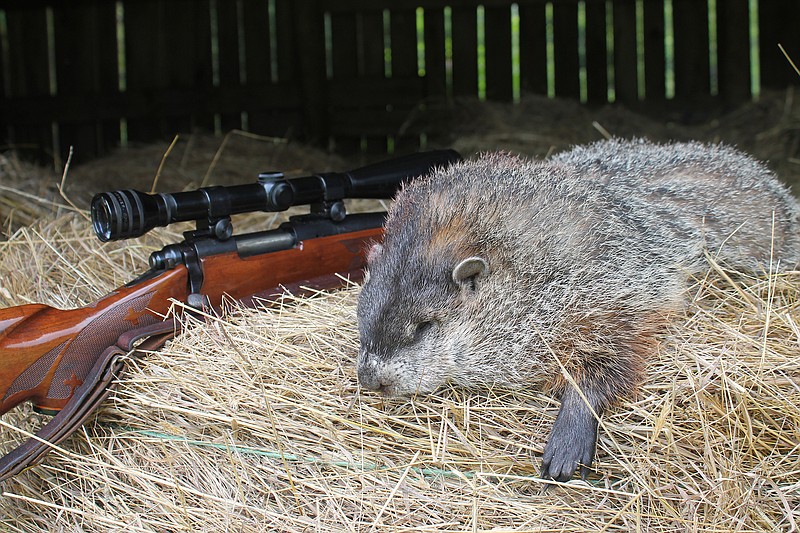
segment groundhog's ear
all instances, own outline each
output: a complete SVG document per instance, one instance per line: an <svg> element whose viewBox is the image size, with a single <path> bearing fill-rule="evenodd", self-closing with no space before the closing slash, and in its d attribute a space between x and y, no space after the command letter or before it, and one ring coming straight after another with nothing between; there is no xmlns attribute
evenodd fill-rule
<svg viewBox="0 0 800 533"><path fill-rule="evenodd" d="M475 280L487 274L489 266L488 263L483 257L474 256L465 259L456 265L453 271L452 276L453 281L460 285L469 284L474 290L474 284Z"/></svg>
<svg viewBox="0 0 800 533"><path fill-rule="evenodd" d="M383 250L383 246L379 243L374 243L376 244L371 245L367 253L367 263L371 263L381 254Z"/></svg>

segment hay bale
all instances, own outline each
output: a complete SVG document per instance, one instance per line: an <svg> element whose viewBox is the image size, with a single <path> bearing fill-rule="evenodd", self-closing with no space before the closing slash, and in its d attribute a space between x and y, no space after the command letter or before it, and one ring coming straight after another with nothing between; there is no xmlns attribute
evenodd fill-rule
<svg viewBox="0 0 800 533"><path fill-rule="evenodd" d="M536 391L444 391L431 397L391 400L359 391L353 366L358 347L354 311L357 287L300 299L288 298L275 308L235 309L224 316L187 321L185 332L161 351L132 358L116 392L93 420L42 463L3 484L0 525L11 531L140 531L387 530L450 531L475 530L644 531L787 530L797 524L800 496L800 273L752 277L714 272L691 287L691 302L676 320L649 365L649 377L638 400L611 411L602 421L596 474L586 483L577 480L543 492L537 462L558 407L553 399ZM0 280L13 279L13 301L86 302L123 280L148 249L111 243L93 251L77 244L89 237L86 226L74 216L19 232L0 248ZM3 416L4 422L32 431L41 420L26 407ZM95 277L108 268L113 256L127 263L117 274ZM9 429L2 429L4 448L10 447ZM42 261L31 263L28 258L41 254Z"/></svg>
<svg viewBox="0 0 800 533"><path fill-rule="evenodd" d="M4 240L7 236L20 227L29 225L41 218L53 217L70 210L70 206L65 203L58 193L57 178L53 170L44 168L19 159L15 152L0 153L0 240Z"/></svg>

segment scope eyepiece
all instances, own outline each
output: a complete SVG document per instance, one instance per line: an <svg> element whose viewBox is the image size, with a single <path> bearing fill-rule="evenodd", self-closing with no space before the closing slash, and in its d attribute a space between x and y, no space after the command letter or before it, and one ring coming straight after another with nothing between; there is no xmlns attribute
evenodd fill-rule
<svg viewBox="0 0 800 533"><path fill-rule="evenodd" d="M138 237L156 227L166 226L174 222L189 221L202 221L215 231L220 230L219 235L225 235L224 228L217 228L216 224L221 220L234 214L267 209L269 205L266 187L258 183L226 187L214 186L185 192L149 194L131 189L99 193L92 198L91 209L93 229L103 242ZM279 186L276 190L280 199L286 202L284 189ZM281 208L288 208L291 204Z"/></svg>
<svg viewBox="0 0 800 533"><path fill-rule="evenodd" d="M102 242L138 237L157 226L169 224L169 210L166 202L158 195L152 195L129 189L96 194L92 199L91 208L92 224L96 234Z"/></svg>

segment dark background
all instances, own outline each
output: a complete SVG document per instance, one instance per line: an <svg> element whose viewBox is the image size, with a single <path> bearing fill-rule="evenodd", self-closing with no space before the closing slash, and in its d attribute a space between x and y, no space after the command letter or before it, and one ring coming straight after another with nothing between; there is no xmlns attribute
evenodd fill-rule
<svg viewBox="0 0 800 533"><path fill-rule="evenodd" d="M800 2L793 0L566 0L472 1L460 0L50 0L0 0L0 147L16 149L22 157L60 166L73 146L73 163L86 162L121 146L171 139L177 133L202 131L220 134L235 129L294 139L343 154L407 152L431 146L438 121L425 115L465 99L517 105L532 94L575 100L593 109L612 103L654 117L683 123L702 122L752 101L763 92L797 84L800 78L778 47L780 43L792 59L800 61Z"/></svg>

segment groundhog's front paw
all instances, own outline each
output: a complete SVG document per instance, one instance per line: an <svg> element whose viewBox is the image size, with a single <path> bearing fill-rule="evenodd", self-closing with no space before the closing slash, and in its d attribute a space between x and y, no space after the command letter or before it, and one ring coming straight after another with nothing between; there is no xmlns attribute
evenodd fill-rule
<svg viewBox="0 0 800 533"><path fill-rule="evenodd" d="M593 415L583 412L571 412L565 411L563 404L552 430L542 458L542 468L541 477L563 482L571 479L577 467L581 464L581 477L585 480L594 458L597 436L597 422Z"/></svg>

